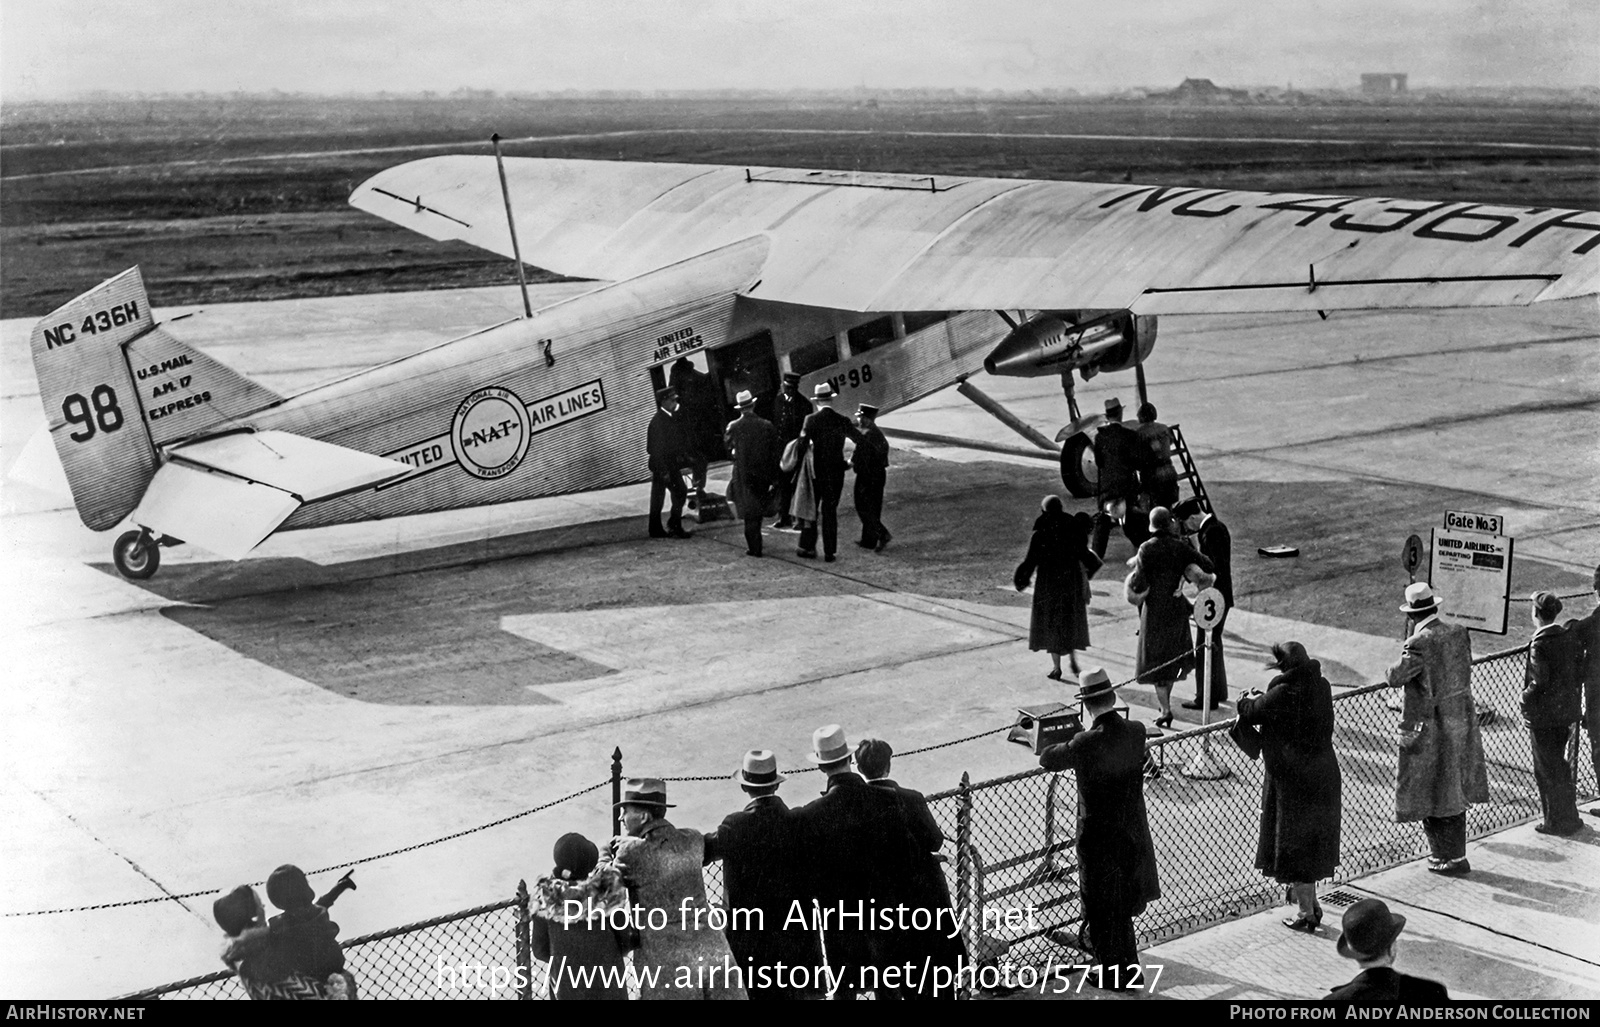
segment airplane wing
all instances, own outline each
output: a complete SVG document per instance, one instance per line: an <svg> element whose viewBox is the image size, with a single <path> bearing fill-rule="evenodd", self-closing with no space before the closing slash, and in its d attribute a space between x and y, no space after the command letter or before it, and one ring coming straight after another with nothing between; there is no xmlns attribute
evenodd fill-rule
<svg viewBox="0 0 1600 1027"><path fill-rule="evenodd" d="M772 242L755 298L858 311L915 310L1126 308L1147 314L1511 305L1600 293L1600 213L1547 208L1118 184L861 173L708 165L507 158L505 165L524 261L563 274L620 281L761 232ZM512 249L493 157L455 155L421 159L383 171L355 189L351 204L435 239L458 239L510 258Z"/></svg>
<svg viewBox="0 0 1600 1027"><path fill-rule="evenodd" d="M132 519L164 535L179 538L230 559L241 559L304 503L329 498L406 475L413 469L406 464L282 431L263 431L219 436L175 447L150 482Z"/></svg>

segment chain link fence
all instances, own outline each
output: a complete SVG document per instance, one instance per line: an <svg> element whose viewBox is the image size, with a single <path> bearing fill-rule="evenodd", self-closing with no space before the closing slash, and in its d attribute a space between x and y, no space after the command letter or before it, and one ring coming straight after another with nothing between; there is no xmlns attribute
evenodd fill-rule
<svg viewBox="0 0 1600 1027"><path fill-rule="evenodd" d="M977 960L1004 955L1014 963L1042 962L1063 952L1051 936L1080 929L1083 916L1074 850L1078 795L1073 775L1039 769L958 787L928 796L931 811L946 836L948 886L958 908L969 911L967 948ZM1144 794L1160 870L1162 894L1138 921L1141 944L1149 944L1283 902L1283 888L1254 869L1264 770L1229 742L1227 721L1150 741ZM528 892L521 883L515 898L353 939L343 945L362 998L546 998L548 968L532 959L528 942ZM1421 825L1393 822L1399 712L1392 705L1399 692L1371 685L1336 694L1334 746L1342 771L1341 860L1332 883L1341 883L1427 854ZM1518 712L1526 667L1525 647L1474 660L1472 686L1479 717L1492 799L1468 808L1469 835L1475 838L1540 814L1529 737ZM230 972L223 971L138 992L128 998L245 998L244 989ZM1581 799L1598 793L1586 737L1576 731L1571 754ZM719 862L703 869L711 903L724 904L722 869ZM509 968L516 977L511 983L467 970L473 966ZM620 751L613 755L612 790L620 799L622 764ZM673 780L727 784L725 775Z"/></svg>

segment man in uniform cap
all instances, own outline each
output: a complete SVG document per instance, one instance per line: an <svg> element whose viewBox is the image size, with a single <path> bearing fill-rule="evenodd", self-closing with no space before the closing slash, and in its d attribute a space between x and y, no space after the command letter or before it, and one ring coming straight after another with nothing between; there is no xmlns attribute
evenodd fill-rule
<svg viewBox="0 0 1600 1027"><path fill-rule="evenodd" d="M816 386L814 397L817 408L803 423L801 436L811 448L824 558L828 562L835 561L837 548L837 508L842 492L846 467L843 450L846 437L861 445L862 436L846 417L833 410L831 405L836 394L832 386L825 382ZM815 557L818 525L809 523L801 532L797 554L803 557Z"/></svg>
<svg viewBox="0 0 1600 1027"><path fill-rule="evenodd" d="M728 494L743 521L747 548L746 555L757 557L764 555L761 528L767 500L778 480L781 449L775 427L756 413L754 395L747 390L737 393L736 404L741 416L726 426L724 440L733 457L733 470Z"/></svg>
<svg viewBox="0 0 1600 1027"><path fill-rule="evenodd" d="M680 471L691 462L684 425L678 414L677 390L669 386L656 391L658 408L647 429L648 466L652 476L650 503L649 538L687 538L691 535L682 527L682 512L688 494ZM662 529L661 518L664 496L670 492L672 501L666 529Z"/></svg>
<svg viewBox="0 0 1600 1027"><path fill-rule="evenodd" d="M861 435L851 459L851 468L855 472L854 503L862 525L861 535L857 545L880 552L892 538L881 519L890 445L875 422L878 407L861 403L855 416Z"/></svg>
<svg viewBox="0 0 1600 1027"><path fill-rule="evenodd" d="M835 998L850 998L873 984L862 980L862 967L884 967L901 961L893 932L869 930L852 916L859 909L883 909L914 901L913 877L917 852L897 793L872 787L852 769L852 750L840 725L830 723L813 732L810 759L828 777L824 794L797 811L804 852L809 853L810 892L825 916L822 937L829 964L844 973ZM851 919L840 919L840 910L852 914Z"/></svg>
<svg viewBox="0 0 1600 1027"><path fill-rule="evenodd" d="M1047 747L1040 755L1040 766L1053 771L1074 770L1079 796L1077 847L1080 885L1089 938L1064 939L1089 952L1104 969L1101 986L1126 988L1130 982L1127 966L1139 962L1133 919L1160 894L1155 853L1149 830L1143 792L1145 729L1142 723L1126 720L1115 710L1117 694L1104 668L1089 668L1082 676L1078 694L1087 728L1080 726L1070 732L1065 742Z"/></svg>
<svg viewBox="0 0 1600 1027"><path fill-rule="evenodd" d="M1140 488L1138 472L1143 463L1144 445L1133 430L1122 424L1122 407L1118 398L1111 398L1105 402L1105 423L1096 432L1093 446L1098 476L1098 497L1092 546L1096 556L1104 558L1112 523L1121 521L1126 538L1137 548L1148 536L1145 515L1137 509Z"/></svg>
<svg viewBox="0 0 1600 1027"><path fill-rule="evenodd" d="M786 922L794 902L807 907L807 853L803 852L799 821L777 793L784 779L771 750L750 750L733 777L750 800L744 808L726 816L717 830L705 837L705 862L722 861L726 907L735 910L760 910L760 922L734 917L726 933L736 960L747 970L781 964L817 967L822 961L816 934L806 926ZM818 988L792 989L786 975L780 988L775 978L764 985L760 976L746 983L751 999L816 997Z"/></svg>
<svg viewBox="0 0 1600 1027"><path fill-rule="evenodd" d="M1434 981L1398 973L1393 968L1396 956L1398 938L1406 922L1406 917L1391 913L1382 899L1363 899L1353 904L1342 918L1342 932L1336 944L1339 955L1358 963L1362 971L1348 983L1331 991L1325 1001L1431 1006L1450 1000L1445 986Z"/></svg>
<svg viewBox="0 0 1600 1027"><path fill-rule="evenodd" d="M1574 835L1582 826L1577 808L1573 765L1567 761L1568 743L1581 716L1580 639L1555 622L1563 607L1559 598L1547 591L1536 591L1531 595L1532 618L1536 627L1528 648L1521 712L1531 736L1533 768L1543 819L1534 829L1539 833L1562 836Z"/></svg>
<svg viewBox="0 0 1600 1027"><path fill-rule="evenodd" d="M786 372L783 376L783 387L773 402L773 422L778 434L780 452L800 435L804 421L813 411L813 405L798 391L801 377L798 373ZM791 471L782 473L779 519L776 524L777 528L788 528L794 523L790 510L799 471L798 467Z"/></svg>
<svg viewBox="0 0 1600 1027"><path fill-rule="evenodd" d="M1489 801L1485 763L1471 690L1471 642L1466 628L1440 620L1438 598L1427 582L1409 584L1400 610L1407 615L1409 635L1403 645L1401 657L1385 674L1389 687L1404 688L1396 801L1396 822L1421 821L1430 847L1429 871L1458 876L1470 872L1465 846L1466 804Z"/></svg>

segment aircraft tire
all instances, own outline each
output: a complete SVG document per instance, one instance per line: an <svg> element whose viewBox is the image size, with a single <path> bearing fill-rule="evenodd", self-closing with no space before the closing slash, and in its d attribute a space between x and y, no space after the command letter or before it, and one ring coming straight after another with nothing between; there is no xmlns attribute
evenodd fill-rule
<svg viewBox="0 0 1600 1027"><path fill-rule="evenodd" d="M114 564L123 576L131 580L144 580L153 576L160 566L160 546L143 530L133 530L124 533L116 540L112 552Z"/></svg>
<svg viewBox="0 0 1600 1027"><path fill-rule="evenodd" d="M1093 453L1093 440L1087 432L1080 432L1068 438L1062 448L1060 462L1061 478L1068 492L1075 498L1092 498L1097 494L1098 476Z"/></svg>

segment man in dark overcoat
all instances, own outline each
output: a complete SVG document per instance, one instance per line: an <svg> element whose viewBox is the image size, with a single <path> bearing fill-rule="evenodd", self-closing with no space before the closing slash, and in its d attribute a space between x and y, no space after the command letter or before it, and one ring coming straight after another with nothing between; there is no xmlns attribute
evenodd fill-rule
<svg viewBox="0 0 1600 1027"><path fill-rule="evenodd" d="M687 538L691 535L682 527L682 513L687 494L680 470L689 463L684 425L678 413L677 392L669 386L656 392L658 408L647 429L648 466L652 476L650 503L649 538ZM666 528L661 527L661 514L665 495L670 492L672 500Z"/></svg>
<svg viewBox="0 0 1600 1027"><path fill-rule="evenodd" d="M668 382L678 393L687 466L690 470L696 503L704 491L708 461L722 458L720 430L723 424L721 401L718 386L709 373L698 371L688 357L680 357L672 366Z"/></svg>
<svg viewBox="0 0 1600 1027"><path fill-rule="evenodd" d="M813 411L813 404L799 393L800 374L786 371L783 376L783 387L773 401L773 423L778 433L780 452L800 435L805 420ZM779 528L792 527L793 519L790 510L799 471L797 466L793 471L782 472L779 518L775 526Z"/></svg>
<svg viewBox="0 0 1600 1027"><path fill-rule="evenodd" d="M852 770L852 752L840 725L827 725L813 732L813 752L807 756L828 777L825 793L797 811L804 851L809 855L810 895L818 902L824 920L821 933L829 965L844 974L835 997L847 999L881 981L882 969L899 962L895 935L892 931L872 930L854 914L911 903L909 883L917 853L897 794L873 787ZM865 982L862 976L864 966L874 968Z"/></svg>
<svg viewBox="0 0 1600 1027"><path fill-rule="evenodd" d="M1145 727L1139 722L1126 720L1115 710L1116 692L1104 668L1090 668L1083 674L1078 694L1089 727L1075 729L1065 742L1047 747L1040 755L1040 766L1053 771L1074 770L1079 796L1077 843L1080 888L1089 937L1083 940L1099 966L1107 968L1100 980L1107 986L1126 985L1131 976L1126 968L1139 961L1133 918L1160 894L1155 853L1147 822L1142 773L1145 755ZM1111 967L1121 968L1117 974L1109 973Z"/></svg>
<svg viewBox="0 0 1600 1027"><path fill-rule="evenodd" d="M895 794L899 799L917 854L915 872L908 882L911 894L907 901L909 908L927 910L931 927L922 931L912 930L902 935L902 963L908 960L915 966L929 965L949 968L953 979L966 953L963 937L959 934L952 935L957 924L958 911L954 910L939 853L946 839L933 816L924 793L901 786L889 776L893 753L892 746L884 740L869 737L858 744L855 757L857 768L871 786ZM954 999L954 987L935 993L929 984L919 989L910 989L903 992L906 999ZM942 920L938 914L941 909L950 911Z"/></svg>
<svg viewBox="0 0 1600 1027"><path fill-rule="evenodd" d="M748 556L763 556L761 527L767 500L778 479L781 450L776 428L755 412L755 398L750 391L740 391L735 404L741 412L739 419L729 423L724 433L724 440L733 457L733 469L729 495L743 521Z"/></svg>
<svg viewBox="0 0 1600 1027"><path fill-rule="evenodd" d="M1566 759L1568 743L1581 714L1580 654L1575 647L1580 641L1555 621L1562 608L1561 600L1548 591L1537 591L1531 596L1532 616L1536 627L1528 648L1521 712L1531 736L1534 775L1542 814L1542 822L1534 827L1538 833L1565 836L1578 832L1582 826L1577 808L1574 768Z"/></svg>
<svg viewBox="0 0 1600 1027"><path fill-rule="evenodd" d="M1212 586L1222 593L1225 605L1222 618L1214 627L1210 661L1204 659L1205 631L1196 627L1195 642L1196 664L1196 693L1193 701L1181 703L1184 709L1199 710L1204 702L1205 682L1212 666L1216 671L1211 694L1211 708L1215 709L1228 698L1227 676L1223 648L1223 636L1228 614L1234 604L1231 571L1231 532L1213 513L1204 510L1198 500L1192 497L1181 502L1173 511L1173 516L1183 524L1186 532L1196 543L1200 553L1211 561L1215 581Z"/></svg>
<svg viewBox="0 0 1600 1027"><path fill-rule="evenodd" d="M854 503L862 526L861 535L857 545L880 552L891 539L891 534L881 521L889 455L889 445L881 430L876 426L877 406L862 404L857 408L856 423L861 435L851 459L851 467L855 474Z"/></svg>
<svg viewBox="0 0 1600 1027"><path fill-rule="evenodd" d="M1564 626L1577 653L1578 669L1584 703L1582 723L1588 736L1591 760L1596 782L1600 782L1600 605L1585 617L1569 619ZM1596 566L1593 584L1596 600L1600 600L1600 566ZM1594 816L1600 816L1600 806L1587 811Z"/></svg>
<svg viewBox="0 0 1600 1027"><path fill-rule="evenodd" d="M842 493L846 467L843 451L844 443L847 438L861 444L862 435L847 418L831 408L836 394L830 384L822 383L815 387L814 398L817 408L803 423L801 436L811 448L824 558L828 562L834 562L837 550L837 509ZM810 523L802 530L796 555L809 558L815 557L818 525Z"/></svg>
<svg viewBox="0 0 1600 1027"><path fill-rule="evenodd" d="M809 857L801 847L800 821L776 793L784 778L771 751L753 750L745 754L742 768L734 777L751 800L742 810L728 814L716 831L706 836L706 864L721 859L726 906L733 913L726 935L738 964L754 976L746 979L746 989L752 999L793 999L818 997L820 988L794 989L785 971L780 988L777 973L768 969L769 980L757 968L770 968L781 962L789 966L820 967L822 960L817 937L808 927L786 922L796 900L804 910L808 905L806 863ZM751 920L757 910L761 920Z"/></svg>
<svg viewBox="0 0 1600 1027"><path fill-rule="evenodd" d="M1106 423L1095 432L1094 449L1098 478L1098 498L1092 547L1097 557L1104 558L1113 521L1121 521L1125 535L1136 548L1148 537L1146 514L1138 509L1138 497L1140 492L1139 471L1146 463L1146 447L1134 431L1122 423L1122 407L1119 399L1113 398L1105 402Z"/></svg>
<svg viewBox="0 0 1600 1027"><path fill-rule="evenodd" d="M1353 980L1331 991L1324 1001L1368 1004L1432 1006L1449 1001L1448 991L1440 982L1399 973L1394 968L1398 938L1406 923L1406 917L1391 913L1382 899L1363 899L1354 903L1343 916L1341 933L1336 943L1338 954L1357 963L1362 970Z"/></svg>
<svg viewBox="0 0 1600 1027"><path fill-rule="evenodd" d="M1490 801L1485 762L1471 687L1471 643L1468 629L1439 619L1439 600L1427 582L1408 585L1401 611L1407 615L1409 631L1400 659L1386 671L1387 684L1404 689L1396 788L1396 822L1421 821L1430 849L1429 872L1456 876L1471 872L1466 853L1466 805Z"/></svg>

